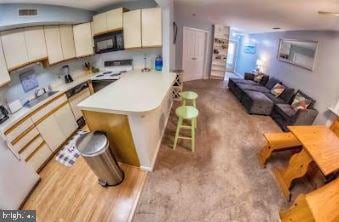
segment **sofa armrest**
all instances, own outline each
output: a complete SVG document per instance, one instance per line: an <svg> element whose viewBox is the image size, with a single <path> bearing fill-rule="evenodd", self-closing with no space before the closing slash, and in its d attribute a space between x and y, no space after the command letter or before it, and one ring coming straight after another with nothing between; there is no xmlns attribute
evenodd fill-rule
<svg viewBox="0 0 339 222"><path fill-rule="evenodd" d="M306 110L299 109L296 114L295 114L291 120L290 124L288 125L312 125L314 121L318 114L318 111L314 109L304 109Z"/></svg>
<svg viewBox="0 0 339 222"><path fill-rule="evenodd" d="M245 73L244 75L244 79L247 80L254 80L255 74L251 73Z"/></svg>

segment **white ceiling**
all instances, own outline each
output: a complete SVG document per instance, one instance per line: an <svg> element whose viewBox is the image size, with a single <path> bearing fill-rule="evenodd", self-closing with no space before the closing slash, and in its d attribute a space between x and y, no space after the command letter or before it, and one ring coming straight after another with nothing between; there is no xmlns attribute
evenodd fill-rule
<svg viewBox="0 0 339 222"><path fill-rule="evenodd" d="M124 2L135 1L137 0L0 0L0 4L3 3L15 3L36 4L45 4L54 5L65 6L84 9L91 10L96 10L114 4Z"/></svg>
<svg viewBox="0 0 339 222"><path fill-rule="evenodd" d="M190 14L195 13L198 20L204 19L214 24L224 24L248 33L273 31L272 27L280 27L284 30L332 30L339 31L339 17L331 16L318 15L318 10L339 12L339 0L175 0L175 7L185 8L186 13Z"/></svg>

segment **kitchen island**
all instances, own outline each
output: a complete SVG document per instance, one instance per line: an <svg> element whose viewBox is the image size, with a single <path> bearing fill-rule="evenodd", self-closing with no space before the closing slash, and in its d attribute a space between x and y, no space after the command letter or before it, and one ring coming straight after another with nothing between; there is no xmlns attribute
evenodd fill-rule
<svg viewBox="0 0 339 222"><path fill-rule="evenodd" d="M131 71L124 73L120 79L84 100L78 106L82 111L89 129L92 131L98 130L106 133L110 142L111 149L120 162L140 167L145 170L152 171L161 141L167 122L172 104L172 86L175 80L176 74L169 72L153 72L143 73L139 71Z"/></svg>

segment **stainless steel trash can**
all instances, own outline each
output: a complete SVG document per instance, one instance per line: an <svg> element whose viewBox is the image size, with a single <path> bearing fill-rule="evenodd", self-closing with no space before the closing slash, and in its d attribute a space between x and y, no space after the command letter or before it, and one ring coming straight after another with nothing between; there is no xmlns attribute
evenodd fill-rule
<svg viewBox="0 0 339 222"><path fill-rule="evenodd" d="M119 184L123 181L124 177L124 173L119 166L113 154L109 148L109 143L105 133L96 131L97 132L92 132L85 135L77 141L76 146L80 153L84 158L87 163L99 179L99 184L103 186L114 186Z"/></svg>

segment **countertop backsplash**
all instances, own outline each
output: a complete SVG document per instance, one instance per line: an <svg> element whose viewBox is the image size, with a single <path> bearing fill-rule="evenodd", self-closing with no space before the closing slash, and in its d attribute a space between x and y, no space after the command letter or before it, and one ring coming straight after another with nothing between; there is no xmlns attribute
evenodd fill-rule
<svg viewBox="0 0 339 222"><path fill-rule="evenodd" d="M64 78L61 74L61 67L66 64L69 64L70 68L70 72L72 76L80 72L76 72L83 70L83 65L85 61L89 61L91 59L78 59L74 60L65 62L55 65L51 67L45 68L40 64L34 64L13 72L11 74L11 82L8 84L0 88L0 104L6 104L17 99L21 99L21 102L25 102L26 100L34 95L35 89L25 92L22 86L20 78L20 74L27 71L32 70L36 76L38 83L38 88L47 87L50 85L59 85L64 84Z"/></svg>

